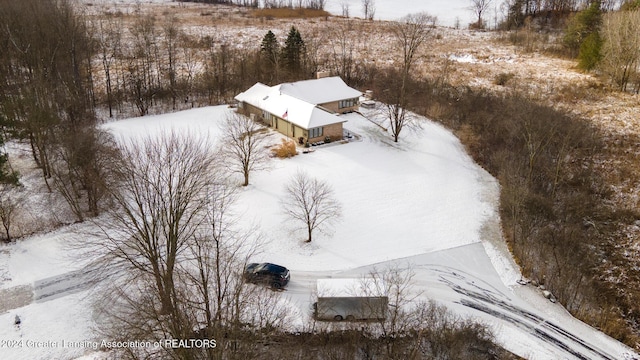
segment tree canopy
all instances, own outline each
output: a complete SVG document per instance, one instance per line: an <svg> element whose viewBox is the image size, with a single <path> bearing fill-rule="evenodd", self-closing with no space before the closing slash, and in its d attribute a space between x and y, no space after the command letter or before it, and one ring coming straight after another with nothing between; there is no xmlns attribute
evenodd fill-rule
<svg viewBox="0 0 640 360"><path fill-rule="evenodd" d="M305 43L299 31L293 26L292 26L285 41L285 46L282 51L282 58L284 67L291 72L296 73L302 68L302 62L306 49Z"/></svg>
<svg viewBox="0 0 640 360"><path fill-rule="evenodd" d="M601 2L597 0L592 2L588 8L576 14L568 23L564 38L564 44L572 53L576 54L579 60L579 65L582 69L589 70L593 69L601 59L600 50L602 46L602 41L598 32L602 22L602 15Z"/></svg>

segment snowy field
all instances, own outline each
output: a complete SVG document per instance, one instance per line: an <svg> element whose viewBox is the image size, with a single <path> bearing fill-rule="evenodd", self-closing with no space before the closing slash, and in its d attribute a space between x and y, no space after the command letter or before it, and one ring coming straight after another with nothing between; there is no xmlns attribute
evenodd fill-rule
<svg viewBox="0 0 640 360"><path fill-rule="evenodd" d="M409 14L425 12L438 18L438 25L453 27L458 21L461 28L466 28L469 23L475 21L473 12L470 5L471 0L450 0L446 1L438 0L376 0L372 2L375 8L375 14L374 19L379 20L395 20ZM361 0L327 0L325 9L331 13L337 15L342 15L342 10L344 5L348 6L349 10L349 15L353 17L364 17L363 9ZM493 5L486 13L488 14L493 12Z"/></svg>
<svg viewBox="0 0 640 360"><path fill-rule="evenodd" d="M375 8L374 20L395 20L409 14L425 12L438 18L438 25L452 27L458 22L461 28L466 28L469 23L475 21L470 0L449 0L445 1L439 0L376 0L372 2ZM335 15L339 16L343 14L343 6L347 6L349 10L349 16L363 18L364 14L361 0L326 0L325 10ZM102 4L135 4L137 1L143 4L148 3L165 3L176 2L171 0L82 0L83 3ZM492 5L487 12L485 20L494 19L496 10Z"/></svg>
<svg viewBox="0 0 640 360"><path fill-rule="evenodd" d="M251 185L241 190L237 208L244 223L259 225L267 240L262 253L254 260L280 263L291 270L291 284L281 296L292 306L299 325L307 319L316 279L324 277L357 277L373 270L394 266L410 268L414 272L413 291L422 297L438 301L457 314L483 321L491 326L499 343L512 352L529 359L632 359L635 354L622 344L572 318L561 306L549 302L534 288L516 284L519 275L501 239L496 210L497 182L470 159L457 139L440 125L425 120L422 130L403 133L398 145L380 127L356 114L349 114L345 128L361 137L359 141L316 148L315 152L284 160L272 159L270 170L253 174ZM90 295L76 271L81 264L67 245L72 239L87 233L86 224L75 224L50 233L30 237L8 247L0 255L0 266L8 275L1 289L30 289L32 296L0 316L0 340L8 341L0 350L0 359L73 359L81 356L100 357L93 346L103 340L92 334L95 315L91 312ZM343 218L330 235L318 234L311 244L304 243L304 233L292 232L280 209L279 200L284 195L284 185L299 168L330 183L343 206ZM219 122L230 110L225 105L108 123L105 127L121 139L134 138L170 129L187 132L208 133L213 139L219 135ZM14 325L16 314L21 320L21 325Z"/></svg>

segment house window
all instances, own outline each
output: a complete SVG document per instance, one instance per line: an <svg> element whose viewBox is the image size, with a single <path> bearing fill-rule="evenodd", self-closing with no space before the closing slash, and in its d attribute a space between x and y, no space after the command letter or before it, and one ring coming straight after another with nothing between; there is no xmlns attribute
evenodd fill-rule
<svg viewBox="0 0 640 360"><path fill-rule="evenodd" d="M348 99L339 101L339 107L340 109L350 107L357 105L357 99L353 98L352 99Z"/></svg>
<svg viewBox="0 0 640 360"><path fill-rule="evenodd" d="M309 129L309 138L313 138L320 137L323 135L323 129L322 127L319 127L315 128Z"/></svg>
<svg viewBox="0 0 640 360"><path fill-rule="evenodd" d="M269 114L270 116L269 112L263 110L262 112L262 116L264 120L269 120Z"/></svg>

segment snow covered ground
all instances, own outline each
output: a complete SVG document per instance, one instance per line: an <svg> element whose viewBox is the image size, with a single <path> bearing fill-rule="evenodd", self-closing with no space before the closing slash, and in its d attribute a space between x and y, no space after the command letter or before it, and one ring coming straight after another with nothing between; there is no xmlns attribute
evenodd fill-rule
<svg viewBox="0 0 640 360"><path fill-rule="evenodd" d="M438 24L443 26L454 27L458 22L460 27L466 28L468 24L474 21L474 13L471 9L471 0L450 0L446 1L438 0L376 0L371 2L373 5L375 13L374 20L396 20L409 14L425 12L438 17ZM349 7L349 17L358 17L363 18L364 14L361 0L326 0L325 10L334 15L343 15L343 6ZM176 1L170 0L82 0L86 4L106 4L125 5L129 4L170 3ZM485 20L494 19L496 10L492 5L486 15Z"/></svg>
<svg viewBox="0 0 640 360"><path fill-rule="evenodd" d="M271 170L254 173L251 185L241 190L238 205L244 223L259 225L268 240L256 261L271 261L287 266L291 271L292 281L282 297L298 310L300 324L307 318L316 279L326 277L358 277L372 270L395 266L411 268L414 273L413 291L445 305L454 312L489 324L501 344L510 351L529 359L630 359L637 356L629 348L572 318L561 306L549 302L534 288L516 284L519 274L501 239L497 207L498 183L470 159L457 139L440 125L426 120L422 129L414 132L405 131L397 144L377 125L356 114L349 114L345 127L361 137L359 141L316 148L314 152L285 160L273 159ZM90 293L84 290L82 281L75 271L81 263L66 244L88 233L87 224L78 224L28 238L0 250L0 267L6 275L0 289L2 296L10 289L30 289L35 295L9 307L0 317L0 359L72 359L81 356L98 356L94 346L102 340L92 330L96 325L90 304ZM329 235L318 234L310 245L303 242L304 234L291 231L280 208L279 199L284 195L284 185L299 168L330 183L343 206L343 219ZM113 122L104 126L119 137L132 138L169 129L210 134L214 139L219 134L219 122L231 108L219 106ZM17 315L22 320L19 325L13 324Z"/></svg>
<svg viewBox="0 0 640 360"><path fill-rule="evenodd" d="M244 190L240 200L247 222L258 222L270 239L260 259L283 263L292 270L292 282L283 296L305 316L316 279L320 277L352 277L394 264L411 267L415 273L413 288L459 314L474 317L491 325L499 342L515 353L529 359L630 359L639 357L625 346L573 318L560 306L544 299L534 287L516 285L519 274L502 241L496 211L497 182L469 159L453 135L434 123L415 134L404 133L401 145L392 144L376 126L355 117L348 120L347 127L363 136L363 141L318 149L312 154L275 162L272 171L255 174L251 186ZM65 244L86 234L81 225L73 225L48 233L34 235L9 246L0 245L0 359L46 359L101 358L92 341L101 341L92 332L95 325L88 292L75 288L74 275L80 264ZM282 193L282 185L299 167L332 183L344 206L344 219L330 236L320 236L311 244L301 243L302 236L290 233L283 223L277 200ZM376 19L396 19L410 13L425 11L438 17L439 25L454 26L458 17L463 28L474 19L467 0L438 1L376 0ZM109 127L117 134L134 135L165 127L217 132L215 120L225 108L217 107L111 123ZM488 85L494 76L483 67L488 56L497 56L498 46L474 40L484 34L452 31L455 36L446 35L441 42L448 46L464 35L486 50L462 47L460 52L447 51L443 58L467 66L481 67L481 71L470 72L461 67L452 77L461 77L463 84L485 72ZM509 55L500 64L515 64L501 72L515 72L524 79L529 79L518 72L529 69L557 82L539 67L552 62L565 64L549 68L561 76L585 76L567 70L566 61L525 54ZM341 15L341 4L349 4L350 16L363 17L360 0L328 0L326 10ZM36 300L36 288L60 280L60 294ZM88 0L84 3L108 3L133 4L138 0ZM139 3L159 2L168 3L172 0L143 0ZM42 221L35 211L31 221ZM13 325L17 314L22 324ZM255 37L259 39L264 30L260 28Z"/></svg>
<svg viewBox="0 0 640 360"><path fill-rule="evenodd" d="M411 0L376 0L371 2L374 6L375 14L374 19L379 20L396 20L408 14L424 12L428 13L437 17L439 25L453 27L458 23L462 27L466 28L468 24L474 21L474 15L471 9L471 1L467 0L450 0L446 1L438 0L423 0L419 1ZM331 13L337 15L342 15L343 6L348 6L349 10L349 15L353 17L364 17L364 14L361 0L327 0L325 9ZM490 10L494 10L492 6Z"/></svg>

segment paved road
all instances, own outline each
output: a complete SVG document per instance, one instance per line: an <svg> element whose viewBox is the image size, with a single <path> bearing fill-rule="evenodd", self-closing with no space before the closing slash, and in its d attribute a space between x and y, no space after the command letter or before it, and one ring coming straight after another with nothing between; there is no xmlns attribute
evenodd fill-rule
<svg viewBox="0 0 640 360"><path fill-rule="evenodd" d="M91 287L91 278L90 274L84 271L75 271L40 280L34 282L33 287L34 298L35 302L40 303L58 298L81 291L86 290Z"/></svg>
<svg viewBox="0 0 640 360"><path fill-rule="evenodd" d="M75 271L35 281L33 284L23 285L0 290L0 314L10 310L28 305L34 302L39 303L45 302L85 290L90 289L92 282L91 277L89 273L82 271Z"/></svg>

